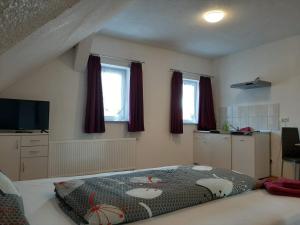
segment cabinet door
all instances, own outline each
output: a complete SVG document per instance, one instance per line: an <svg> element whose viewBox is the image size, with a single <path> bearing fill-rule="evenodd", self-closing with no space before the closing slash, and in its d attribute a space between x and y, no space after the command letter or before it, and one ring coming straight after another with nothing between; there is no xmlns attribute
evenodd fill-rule
<svg viewBox="0 0 300 225"><path fill-rule="evenodd" d="M201 165L211 165L211 153L209 143L210 143L209 138L210 140L209 134L195 134L195 143L194 150L195 162Z"/></svg>
<svg viewBox="0 0 300 225"><path fill-rule="evenodd" d="M43 178L47 178L48 158L46 157L33 157L31 158L22 158L21 161L21 166L20 179L22 180L26 180Z"/></svg>
<svg viewBox="0 0 300 225"><path fill-rule="evenodd" d="M232 136L232 170L234 170L245 174L250 176L255 177L255 144L254 137L250 136L249 137L245 136Z"/></svg>
<svg viewBox="0 0 300 225"><path fill-rule="evenodd" d="M211 164L213 167L222 168L231 169L231 136L229 135L217 134L213 134L210 142L212 147L211 148L212 159Z"/></svg>
<svg viewBox="0 0 300 225"><path fill-rule="evenodd" d="M270 160L271 156L270 147L270 137L268 133L263 133L255 135L255 149L256 147L255 154L255 173L257 178L262 178L269 177L270 175Z"/></svg>
<svg viewBox="0 0 300 225"><path fill-rule="evenodd" d="M19 180L20 156L20 146L19 148L20 142L20 137L18 136L0 136L0 170L2 170L10 179L15 180Z"/></svg>

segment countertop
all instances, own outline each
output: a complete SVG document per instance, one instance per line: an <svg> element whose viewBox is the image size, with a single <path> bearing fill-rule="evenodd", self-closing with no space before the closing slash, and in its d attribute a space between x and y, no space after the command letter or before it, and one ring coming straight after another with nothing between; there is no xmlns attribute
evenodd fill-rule
<svg viewBox="0 0 300 225"><path fill-rule="evenodd" d="M239 135L246 136L250 136L254 134L265 133L263 134L267 133L271 133L271 131L255 131L251 134L249 135L248 133L247 135L243 134L233 134L229 131L225 131L219 130L217 130L221 132L219 133L215 133L207 131L197 130L195 130L194 133L203 133L216 134L231 135Z"/></svg>

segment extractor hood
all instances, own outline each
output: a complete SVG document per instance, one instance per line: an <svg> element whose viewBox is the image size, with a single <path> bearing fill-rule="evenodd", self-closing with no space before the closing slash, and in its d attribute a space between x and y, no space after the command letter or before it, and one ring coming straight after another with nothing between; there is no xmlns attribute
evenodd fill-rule
<svg viewBox="0 0 300 225"><path fill-rule="evenodd" d="M258 76L254 81L240 83L234 84L231 85L231 88L248 89L258 88L269 87L271 86L271 82L261 80Z"/></svg>

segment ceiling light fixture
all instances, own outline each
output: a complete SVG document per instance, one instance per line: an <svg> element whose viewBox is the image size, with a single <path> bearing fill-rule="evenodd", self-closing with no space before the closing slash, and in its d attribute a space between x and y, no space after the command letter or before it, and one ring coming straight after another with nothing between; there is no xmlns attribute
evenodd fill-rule
<svg viewBox="0 0 300 225"><path fill-rule="evenodd" d="M208 22L211 23L216 23L222 20L225 16L225 12L221 10L210 10L212 11L208 11L203 14L203 19Z"/></svg>

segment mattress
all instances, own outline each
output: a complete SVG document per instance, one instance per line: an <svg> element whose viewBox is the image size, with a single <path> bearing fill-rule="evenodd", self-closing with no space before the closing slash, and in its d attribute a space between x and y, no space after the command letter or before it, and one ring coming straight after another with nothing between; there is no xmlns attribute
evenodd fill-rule
<svg viewBox="0 0 300 225"><path fill-rule="evenodd" d="M269 194L264 190L256 190L235 196L176 211L149 219L132 223L132 225L172 225L176 224L189 225L255 225L300 225L300 199L298 198L275 196ZM73 225L75 224L61 209L58 205L54 192L53 182L58 182L78 178L78 179L99 176L105 176L113 174L131 173L129 172L120 172L116 173L108 173L96 175L62 178L56 178L27 181L19 181L14 183L23 197L25 213L31 225Z"/></svg>

